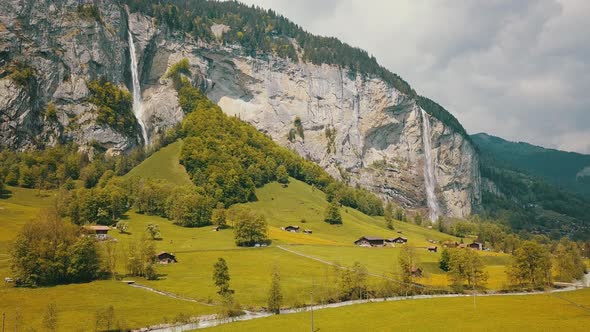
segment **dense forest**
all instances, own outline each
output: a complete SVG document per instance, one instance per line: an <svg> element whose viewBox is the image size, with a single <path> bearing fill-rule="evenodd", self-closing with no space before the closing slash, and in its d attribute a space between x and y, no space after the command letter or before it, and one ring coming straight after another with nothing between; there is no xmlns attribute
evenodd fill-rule
<svg viewBox="0 0 590 332"><path fill-rule="evenodd" d="M424 110L467 138L467 133L455 117L442 107L433 101L418 95L407 82L378 63L376 58L360 48L353 47L333 37L324 37L311 34L281 15L271 10L264 10L258 7L250 7L234 1L178 0L124 0L133 11L140 11L157 19L159 23L168 28L170 32L180 31L188 33L194 38L209 42L219 41L211 31L211 25L222 24L229 26L231 30L222 35L220 42L240 45L247 55L264 58L271 55L318 64L328 64L337 65L347 70L349 78L353 79L359 75L364 78L379 77L401 92L415 98Z"/></svg>
<svg viewBox="0 0 590 332"><path fill-rule="evenodd" d="M562 236L568 236L575 239L590 239L590 198L584 194L584 190L589 190L579 183L580 178L575 175L590 162L590 157L579 154L547 149L524 143L515 143L485 134L472 135L472 140L481 155L480 168L483 179L492 181L491 187L484 185L483 204L486 215L503 221L518 232L530 232L546 234L556 239Z"/></svg>
<svg viewBox="0 0 590 332"><path fill-rule="evenodd" d="M590 201L579 195L562 190L553 185L549 184L541 179L508 169L494 166L492 161L482 162L481 169L482 177L493 182L499 193L495 193L484 187L483 200L483 205L487 215L504 221L511 226L514 230L547 234L555 239L564 236L568 236L575 239L590 239Z"/></svg>
<svg viewBox="0 0 590 332"><path fill-rule="evenodd" d="M472 135L472 139L477 146L483 159L491 161L496 165L500 167L522 172L541 178L547 182L566 190L581 194L590 199L590 167L588 173L584 173L584 169L590 166L590 155L586 155L578 153L561 151L553 149L548 149L521 142L511 142L495 136L480 134Z"/></svg>

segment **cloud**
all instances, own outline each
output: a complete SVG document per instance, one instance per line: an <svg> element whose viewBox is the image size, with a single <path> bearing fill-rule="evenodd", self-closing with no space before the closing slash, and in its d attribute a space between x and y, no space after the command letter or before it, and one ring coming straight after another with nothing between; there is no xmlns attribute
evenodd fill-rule
<svg viewBox="0 0 590 332"><path fill-rule="evenodd" d="M394 1L362 0L295 1L287 0L245 0L249 4L256 4L283 14L312 33L337 37L351 45L360 47L375 55L383 65L402 76L420 93L430 97L440 103L457 116L469 132L486 132L513 140L526 141L540 145L590 154L590 34L590 1L582 0L463 0L400 0Z"/></svg>

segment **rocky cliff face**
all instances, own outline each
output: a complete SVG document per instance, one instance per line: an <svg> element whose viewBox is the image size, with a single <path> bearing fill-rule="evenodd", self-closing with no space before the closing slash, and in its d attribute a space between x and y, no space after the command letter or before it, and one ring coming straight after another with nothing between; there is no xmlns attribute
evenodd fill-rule
<svg viewBox="0 0 590 332"><path fill-rule="evenodd" d="M0 54L5 65L19 57L25 57L39 73L38 91L27 91L17 85L6 75L0 79L0 137L4 145L18 150L35 145L35 137L44 137L45 143L71 139L82 144L95 140L109 148L126 149L139 143L138 138L125 136L93 123L92 106L85 104L88 94L85 81L102 75L122 86L129 86L129 61L127 41L127 22L134 38L141 71L142 93L149 135L153 135L180 122L183 117L172 82L165 78L166 69L186 57L191 65L193 83L199 86L230 115L239 116L270 136L280 144L292 148L303 156L319 164L335 177L368 188L385 198L413 208L423 208L427 205L424 184L424 149L421 111L417 103L377 78L363 78L336 66L294 62L265 55L255 59L243 56L239 48L198 42L184 36L170 34L156 25L154 19L134 13L127 18L124 9L110 1L100 1L101 20L87 20L73 14L78 1L55 1L50 5L39 4L35 1L3 1L0 10ZM477 154L470 142L430 115L432 155L435 170L437 199L446 215L460 217L468 215L480 204L480 179ZM58 108L56 122L45 119L42 111L50 101ZM224 33L228 27L216 25L213 32Z"/></svg>
<svg viewBox="0 0 590 332"><path fill-rule="evenodd" d="M123 87L129 76L126 15L124 9L113 1L98 1L99 19L78 10L79 0L40 1L7 0L0 3L0 106L0 137L3 146L13 149L24 149L70 140L83 144L94 141L108 148L124 150L138 144L137 137L126 137L106 126L100 126L95 123L96 114L87 102L89 92L85 82L102 77ZM17 63L23 64L34 69L34 77L27 86L19 86L10 77L10 67ZM55 116L47 117L46 110L51 102L56 108Z"/></svg>

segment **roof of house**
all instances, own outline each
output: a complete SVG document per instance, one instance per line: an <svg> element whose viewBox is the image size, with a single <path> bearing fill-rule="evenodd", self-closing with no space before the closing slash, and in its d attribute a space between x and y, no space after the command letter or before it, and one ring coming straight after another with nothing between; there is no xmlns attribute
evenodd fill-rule
<svg viewBox="0 0 590 332"><path fill-rule="evenodd" d="M286 228L291 228L298 229L301 227L294 225L290 225L285 227Z"/></svg>
<svg viewBox="0 0 590 332"><path fill-rule="evenodd" d="M161 252L156 255L157 256L165 255L175 256L174 254L167 252Z"/></svg>
<svg viewBox="0 0 590 332"><path fill-rule="evenodd" d="M388 239L389 241L393 241L400 240L400 239L404 241L407 241L407 238L403 237L399 236L401 237L397 237L392 239Z"/></svg>
<svg viewBox="0 0 590 332"><path fill-rule="evenodd" d="M368 240L369 241L383 241L384 239L380 237L374 236L364 236L360 238L359 239L359 240L364 239Z"/></svg>
<svg viewBox="0 0 590 332"><path fill-rule="evenodd" d="M85 229L97 231L108 231L112 229L108 226L98 225L87 225L83 227L85 228Z"/></svg>
<svg viewBox="0 0 590 332"><path fill-rule="evenodd" d="M429 246L428 249L437 249L437 246Z"/></svg>

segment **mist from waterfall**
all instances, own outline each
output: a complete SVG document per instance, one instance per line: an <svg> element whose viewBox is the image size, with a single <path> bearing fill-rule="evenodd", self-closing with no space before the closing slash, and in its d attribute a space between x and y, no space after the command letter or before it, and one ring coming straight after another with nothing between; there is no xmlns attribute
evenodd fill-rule
<svg viewBox="0 0 590 332"><path fill-rule="evenodd" d="M128 27L128 35L129 45L131 64L131 69L133 89L133 112L141 128L143 140L144 140L145 147L149 147L149 140L145 123L144 118L144 113L141 94L141 89L139 81L138 68L138 63L133 38L130 27Z"/></svg>
<svg viewBox="0 0 590 332"><path fill-rule="evenodd" d="M421 108L422 123L423 131L422 135L425 159L424 170L424 180L426 189L427 203L429 210L429 218L431 222L435 222L438 218L440 214L440 211L435 192L436 181L434 171L434 166L431 153L431 144L430 140L431 136L431 130L429 118L425 111Z"/></svg>

